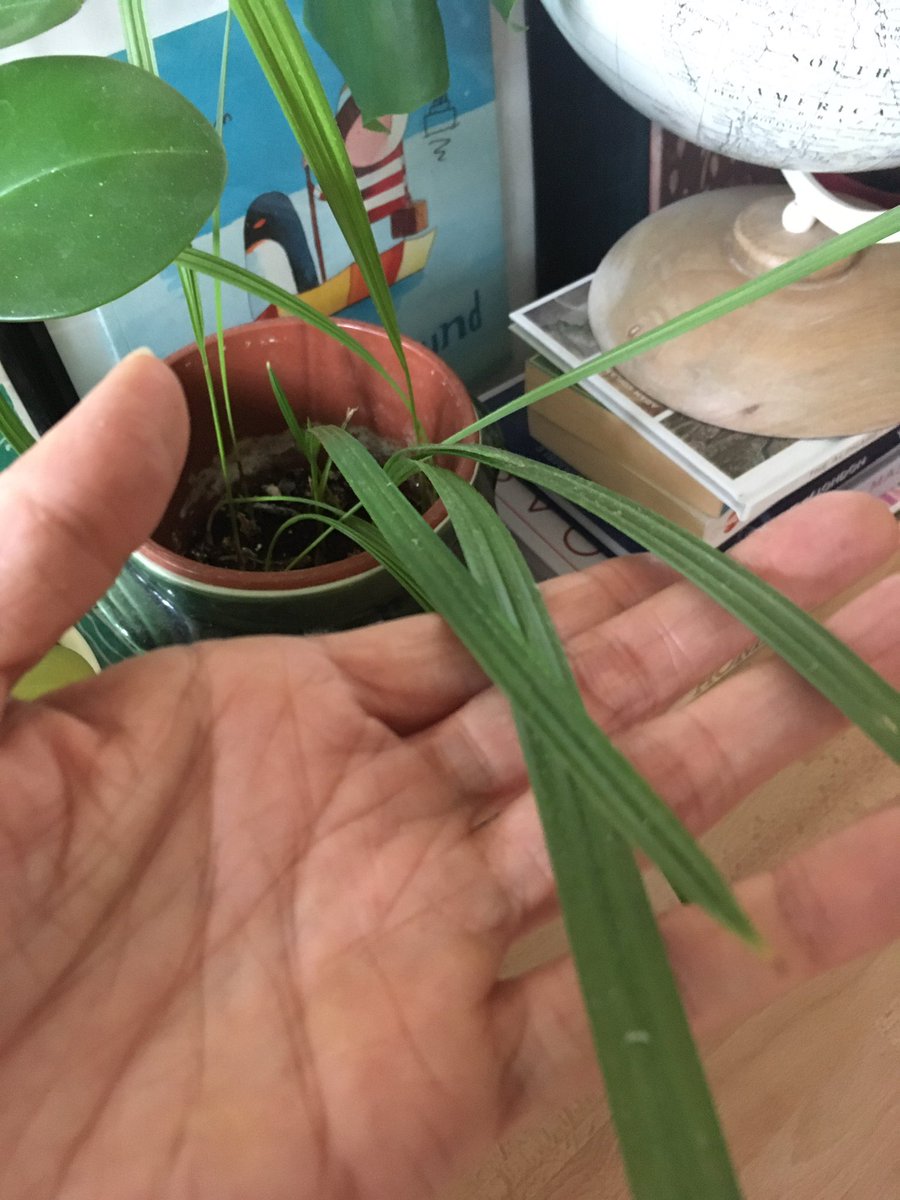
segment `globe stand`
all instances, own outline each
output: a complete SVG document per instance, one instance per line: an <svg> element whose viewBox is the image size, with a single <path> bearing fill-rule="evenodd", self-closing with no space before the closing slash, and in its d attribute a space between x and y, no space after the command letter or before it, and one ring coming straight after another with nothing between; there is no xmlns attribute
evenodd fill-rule
<svg viewBox="0 0 900 1200"><path fill-rule="evenodd" d="M752 434L793 438L845 436L889 427L900 421L900 357L896 333L900 319L900 244L880 244L620 366L620 374L654 400L700 421ZM675 203L647 217L618 241L601 262L591 286L588 306L592 330L602 348L615 346L833 237L824 225L798 220L790 188L751 186L702 193Z"/></svg>

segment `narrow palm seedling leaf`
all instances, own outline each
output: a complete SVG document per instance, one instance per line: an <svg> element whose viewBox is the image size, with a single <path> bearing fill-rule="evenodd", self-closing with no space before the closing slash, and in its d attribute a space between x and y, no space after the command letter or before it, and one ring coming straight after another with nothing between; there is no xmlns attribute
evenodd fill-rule
<svg viewBox="0 0 900 1200"><path fill-rule="evenodd" d="M240 266L190 246L178 256L179 263L202 274L239 288L276 306L283 311L300 318L342 344L385 379L402 399L406 396L403 388L394 377L365 347L333 321L296 296Z"/></svg>
<svg viewBox="0 0 900 1200"><path fill-rule="evenodd" d="M402 558L371 522L347 512L343 512L333 506L298 497L255 496L238 499L237 504L289 504L308 509L285 521L273 537L273 545L283 532L302 522L311 522L326 526L325 533L316 539L284 569L290 570L300 565L310 550L333 531L343 533L393 574L411 597L425 610L429 607L426 599L417 586L415 580L406 570Z"/></svg>
<svg viewBox="0 0 900 1200"><path fill-rule="evenodd" d="M346 514L342 514L331 522L334 529L349 536L359 547L387 569L400 583L408 594L426 612L430 607L427 598L418 587L415 578L406 570L403 558L380 533L372 523L364 519Z"/></svg>
<svg viewBox="0 0 900 1200"><path fill-rule="evenodd" d="M81 9L84 0L0 0L0 47L8 47L36 36L68 20Z"/></svg>
<svg viewBox="0 0 900 1200"><path fill-rule="evenodd" d="M300 425L295 414L271 365L267 364L268 377L277 403L283 419L297 446L308 463L312 466L310 459L315 457L318 450L318 443L311 433Z"/></svg>
<svg viewBox="0 0 900 1200"><path fill-rule="evenodd" d="M506 619L494 610L490 595L474 583L471 576L411 505L374 458L350 433L333 427L318 428L318 436L385 539L404 560L405 568L433 609L440 613L487 673L528 720L534 720L556 752L577 771L598 808L628 842L641 848L655 861L677 889L746 939L755 940L754 932L718 872L675 817L626 759L604 739L581 705L569 704L547 672L533 663L530 650Z"/></svg>
<svg viewBox="0 0 900 1200"><path fill-rule="evenodd" d="M234 502L233 489L229 472L216 391L205 340L205 321L201 296L195 272L178 261L177 269L188 314L202 367L210 404L210 409L233 542L240 564L244 561ZM128 58L129 62L154 76L158 75L158 67L152 38L147 25L143 0L119 0L119 7ZM227 389L222 342L221 318L217 326L223 387ZM226 391L226 408L233 447L235 440ZM216 136L221 137L221 126L216 127ZM213 213L220 212L218 202Z"/></svg>
<svg viewBox="0 0 900 1200"><path fill-rule="evenodd" d="M554 753L535 724L516 711L518 729L555 876L561 907L634 1200L737 1200L739 1190L702 1067L637 865L629 847L593 807L574 773ZM454 474L424 461L422 468L445 504L472 575L492 596L573 704L580 703L577 686L540 595L512 537L477 491Z"/></svg>
<svg viewBox="0 0 900 1200"><path fill-rule="evenodd" d="M209 360L205 336L205 322L201 297L195 273L180 262L178 268L179 277L200 360L207 389L217 454L233 541L239 564L243 564L243 550L234 502L234 494L227 456L215 385Z"/></svg>
<svg viewBox="0 0 900 1200"><path fill-rule="evenodd" d="M223 188L226 166L222 145L208 121L173 88L133 65L96 57L59 56L21 60L0 66L0 221L4 234L4 269L0 283L0 317L14 321L76 314L125 294L169 265L207 220ZM47 288L47 264L52 263L53 287Z"/></svg>
<svg viewBox="0 0 900 1200"><path fill-rule="evenodd" d="M407 399L419 440L424 440L415 414L412 387L394 307L364 203L332 109L295 22L285 0L232 0L232 7L297 140L313 170L366 283L373 302L404 372ZM364 7L360 5L357 14L361 21Z"/></svg>
<svg viewBox="0 0 900 1200"><path fill-rule="evenodd" d="M159 75L153 41L148 28L142 0L119 0L120 18L128 57L128 61L154 75Z"/></svg>
<svg viewBox="0 0 900 1200"><path fill-rule="evenodd" d="M370 522L344 514L330 521L326 517L326 523L330 524L334 530L343 533L356 542L360 549L370 554L372 558L386 568L400 583L411 598L424 610L428 610L429 606L426 598L418 587L415 580L406 569L402 558Z"/></svg>
<svg viewBox="0 0 900 1200"><path fill-rule="evenodd" d="M444 445L412 449L410 454L455 453L508 472L576 503L623 531L678 570L752 630L896 761L900 761L900 694L831 633L793 603L741 565L668 520L595 483L496 448L470 446L449 448Z"/></svg>
<svg viewBox="0 0 900 1200"><path fill-rule="evenodd" d="M215 279L213 283L217 350L224 412L229 434L231 450L240 468L237 450L237 438L233 415L226 362L221 280ZM223 138L225 119L225 108L232 21L232 14L229 7L225 15L215 122L215 128L218 138ZM217 257L221 257L221 204L217 204L212 215L212 253Z"/></svg>
<svg viewBox="0 0 900 1200"><path fill-rule="evenodd" d="M448 444L462 441L475 432L494 424L520 409L593 375L606 373L627 361L782 288L791 285L900 231L900 205L786 263L775 268L609 350L605 351L495 410L450 437Z"/></svg>
<svg viewBox="0 0 900 1200"><path fill-rule="evenodd" d="M19 417L5 388L0 385L0 435L17 455L21 455L34 444L35 439Z"/></svg>
<svg viewBox="0 0 900 1200"><path fill-rule="evenodd" d="M331 529L327 528L321 533L287 564L285 569L291 570L301 565L303 560L327 537ZM358 503L350 509L335 514L335 519L350 524L357 520L364 520L356 516L363 506ZM276 532L272 540L272 546L285 530L293 524L293 519L289 519ZM404 579L397 575L398 580L409 590L408 586ZM370 522L364 522L367 528L374 529ZM321 505L319 507L326 511L331 506ZM386 561L379 556L378 561L383 563ZM414 596L418 594L411 591L410 594ZM390 553L390 547L387 548Z"/></svg>

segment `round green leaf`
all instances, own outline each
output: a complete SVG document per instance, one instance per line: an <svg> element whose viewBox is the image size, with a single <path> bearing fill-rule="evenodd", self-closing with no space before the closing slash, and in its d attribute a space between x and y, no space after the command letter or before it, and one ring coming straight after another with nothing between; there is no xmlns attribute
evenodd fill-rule
<svg viewBox="0 0 900 1200"><path fill-rule="evenodd" d="M354 6L352 20L348 20L345 0L304 0L304 22L312 35L338 67L367 122L388 114L411 112L447 91L449 86L449 71L443 22L437 0L376 0Z"/></svg>
<svg viewBox="0 0 900 1200"><path fill-rule="evenodd" d="M84 0L0 0L0 47L6 47L27 40L68 20L80 10Z"/></svg>
<svg viewBox="0 0 900 1200"><path fill-rule="evenodd" d="M189 244L213 210L224 186L226 163L223 144L202 114L172 87L139 68L112 59L62 56L22 60L0 67L0 234L3 247L3 270L0 276L0 318L11 320L41 319L76 314L121 296L161 271Z"/></svg>

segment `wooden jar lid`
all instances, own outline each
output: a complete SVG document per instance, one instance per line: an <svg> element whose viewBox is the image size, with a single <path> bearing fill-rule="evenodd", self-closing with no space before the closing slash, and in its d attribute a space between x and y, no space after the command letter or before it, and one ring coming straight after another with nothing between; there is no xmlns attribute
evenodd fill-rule
<svg viewBox="0 0 900 1200"><path fill-rule="evenodd" d="M779 291L620 366L621 374L653 399L695 419L743 432L792 438L845 436L890 427L900 422L900 244L874 246L802 282ZM788 188L752 186L710 191L679 201L646 218L619 240L597 268L588 299L591 327L601 347L611 348L827 240L832 234L819 224L803 234L785 231L780 216L793 195Z"/></svg>

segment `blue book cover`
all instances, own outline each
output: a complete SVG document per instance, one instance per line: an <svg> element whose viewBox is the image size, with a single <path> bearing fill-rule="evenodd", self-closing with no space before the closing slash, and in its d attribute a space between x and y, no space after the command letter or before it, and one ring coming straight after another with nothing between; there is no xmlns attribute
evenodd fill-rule
<svg viewBox="0 0 900 1200"><path fill-rule="evenodd" d="M489 7L464 0L441 0L451 68L451 90L410 116L386 116L379 131L363 127L355 102L335 67L309 35L303 33L336 117L360 186L404 333L432 347L472 386L506 361L509 345L501 187ZM347 246L237 23L230 44L224 134L230 172L221 204L222 254L296 293L329 315L377 320ZM145 345L164 356L192 340L176 270L172 267L132 293L84 317L50 323L51 331L80 392L130 349ZM215 116L225 18L225 0L200 0L189 6L178 0L158 0L148 7L160 73L212 121ZM80 13L62 26L2 55L85 52L124 56L116 5L108 0L89 0ZM266 305L233 288L224 288L226 326L258 318ZM202 281L208 333L214 330L212 283ZM210 225L194 241L198 249L211 250ZM290 7L302 31L302 0L290 0Z"/></svg>

